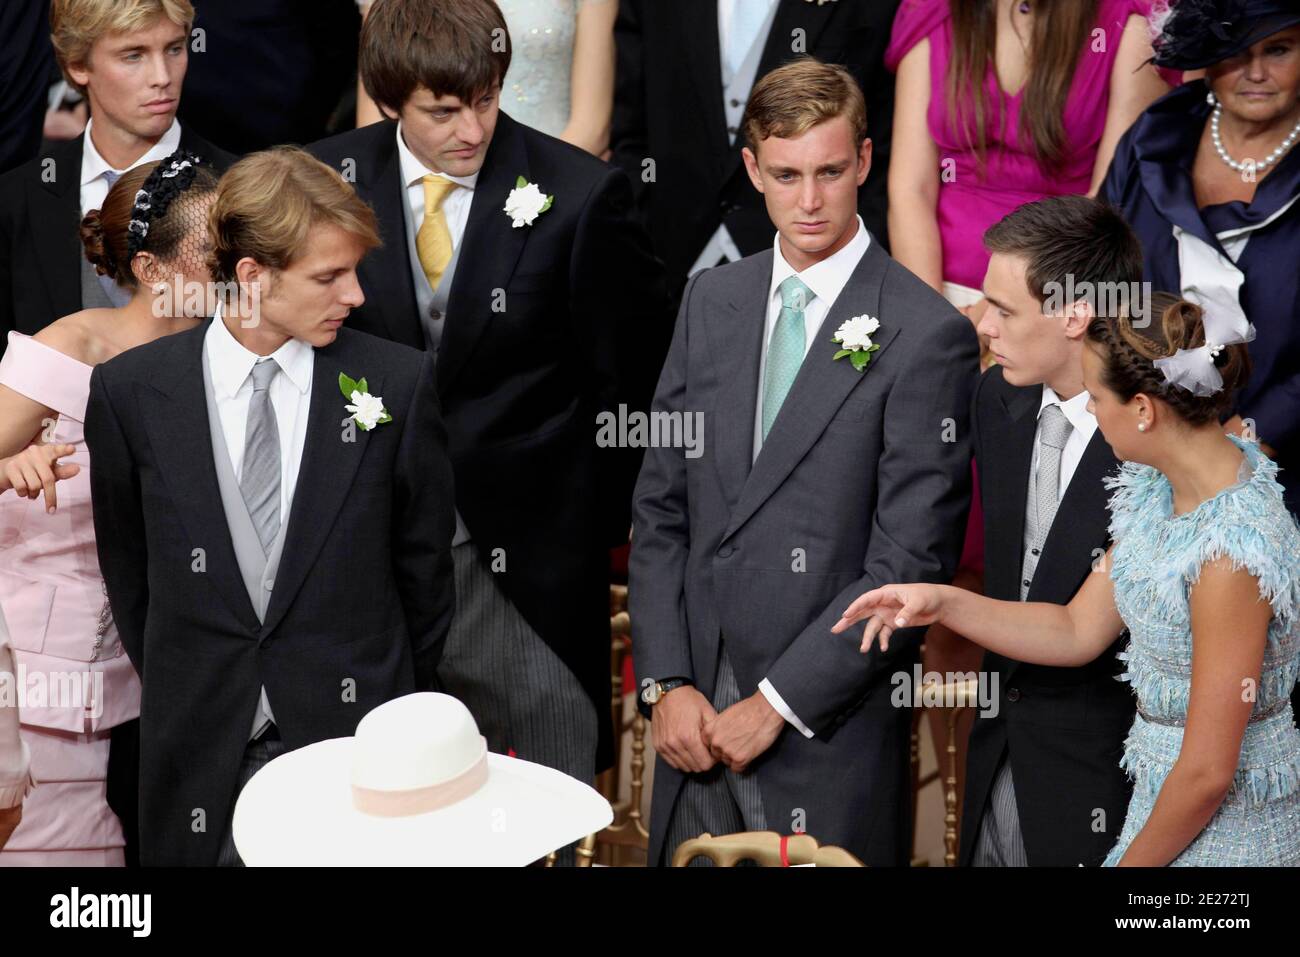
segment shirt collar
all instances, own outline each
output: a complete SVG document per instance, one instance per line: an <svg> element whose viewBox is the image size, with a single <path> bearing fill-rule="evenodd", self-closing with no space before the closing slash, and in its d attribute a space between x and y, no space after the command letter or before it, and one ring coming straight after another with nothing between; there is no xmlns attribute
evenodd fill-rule
<svg viewBox="0 0 1300 957"><path fill-rule="evenodd" d="M829 257L799 272L787 262L782 253L779 232L774 241L774 253L772 279L769 290L769 303L778 293L778 287L786 278L796 275L829 309L842 291L869 246L870 237L860 214L857 218L857 231L845 246Z"/></svg>
<svg viewBox="0 0 1300 957"><path fill-rule="evenodd" d="M87 124L84 135L80 185L85 186L102 176L106 172L111 170L120 174L127 170L117 170L106 161L94 146L91 133L93 125L93 117ZM129 168L162 159L175 152L180 147L181 131L179 121L174 118L172 124L159 140Z"/></svg>
<svg viewBox="0 0 1300 957"><path fill-rule="evenodd" d="M209 349L210 371L214 387L221 396L232 398L247 380L253 366L261 357L247 349L237 341L226 326L222 317L223 309L219 303L206 338ZM277 361L281 371L300 393L306 393L310 385L314 354L312 346L305 341L291 338L268 357Z"/></svg>
<svg viewBox="0 0 1300 957"><path fill-rule="evenodd" d="M1062 400L1049 385L1044 384L1039 411L1040 418L1043 409L1052 404L1058 405L1074 430L1088 443L1097 427L1097 421L1094 415L1086 409L1090 396L1086 390L1082 390L1069 400Z"/></svg>
<svg viewBox="0 0 1300 957"><path fill-rule="evenodd" d="M433 174L441 176L460 186L471 190L475 188L479 173L477 172L467 177L460 177L430 169L418 159L404 142L400 121L396 128L396 138L403 184L407 187L415 186L425 175Z"/></svg>

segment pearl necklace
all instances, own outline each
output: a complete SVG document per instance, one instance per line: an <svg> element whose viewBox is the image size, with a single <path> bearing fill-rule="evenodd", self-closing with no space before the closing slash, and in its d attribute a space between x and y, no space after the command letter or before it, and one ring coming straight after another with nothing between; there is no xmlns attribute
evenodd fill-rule
<svg viewBox="0 0 1300 957"><path fill-rule="evenodd" d="M1271 152L1261 161L1256 162L1251 160L1239 161L1233 159L1223 145L1220 132L1220 120L1222 112L1222 102L1216 102L1211 118L1211 135L1214 148L1224 163L1234 170L1239 171L1252 169L1257 172L1262 171L1276 162L1295 144L1300 134L1300 120L1296 123L1280 145Z"/></svg>

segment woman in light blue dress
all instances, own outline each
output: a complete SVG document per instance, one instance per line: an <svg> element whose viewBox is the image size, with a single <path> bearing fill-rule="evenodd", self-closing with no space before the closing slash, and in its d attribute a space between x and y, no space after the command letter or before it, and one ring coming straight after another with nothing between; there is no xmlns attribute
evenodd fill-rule
<svg viewBox="0 0 1300 957"><path fill-rule="evenodd" d="M1110 480L1113 545L1068 606L995 601L944 585L884 585L856 599L832 631L842 634L856 621L868 619L859 647L865 653L878 636L884 648L894 628L942 622L999 654L1040 665L1079 666L1097 657L1127 628L1130 634L1124 675L1137 694L1138 710L1121 759L1135 789L1117 841L1105 865L1300 865L1300 741L1289 699L1300 663L1300 532L1284 504L1275 466L1249 438L1225 434L1220 421L1249 372L1248 328L1237 329L1181 300L1143 330L1123 319L1094 319L1082 362L1090 409L1123 466Z"/></svg>

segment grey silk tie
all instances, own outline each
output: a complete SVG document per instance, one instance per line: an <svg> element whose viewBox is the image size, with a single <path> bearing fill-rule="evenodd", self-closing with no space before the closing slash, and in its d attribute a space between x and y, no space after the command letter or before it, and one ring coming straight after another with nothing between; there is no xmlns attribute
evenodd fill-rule
<svg viewBox="0 0 1300 957"><path fill-rule="evenodd" d="M114 307L121 308L130 301L131 295L128 291L117 285L112 276L100 274L97 278L105 294ZM112 170L107 170L102 174L110 190L122 174Z"/></svg>
<svg viewBox="0 0 1300 957"><path fill-rule="evenodd" d="M250 373L254 385L247 416L244 454L240 478L240 490L264 551L268 555L280 527L281 454L277 419L268 389L279 368L273 359L262 359L255 364Z"/></svg>
<svg viewBox="0 0 1300 957"><path fill-rule="evenodd" d="M1073 427L1057 404L1045 406L1040 416L1037 441L1038 445L1037 464L1033 475L1032 502L1027 504L1026 535L1022 572L1021 601L1026 598L1045 542L1048 536L1059 504L1058 492L1062 451Z"/></svg>
<svg viewBox="0 0 1300 957"><path fill-rule="evenodd" d="M1046 539L1059 504L1058 492L1062 451L1072 429L1071 424L1058 405L1052 404L1044 407L1041 418L1039 440L1040 445L1036 481L1036 506L1038 519L1039 545Z"/></svg>

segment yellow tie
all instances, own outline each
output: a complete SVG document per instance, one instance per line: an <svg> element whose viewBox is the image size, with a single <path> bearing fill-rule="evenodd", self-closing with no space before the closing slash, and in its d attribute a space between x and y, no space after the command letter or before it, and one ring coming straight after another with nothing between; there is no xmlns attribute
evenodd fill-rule
<svg viewBox="0 0 1300 957"><path fill-rule="evenodd" d="M418 258L432 288L436 289L452 257L453 250L451 236L442 207L443 201L456 184L440 176L430 174L423 177L425 204L424 218L417 233L416 242Z"/></svg>

